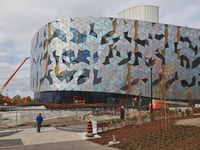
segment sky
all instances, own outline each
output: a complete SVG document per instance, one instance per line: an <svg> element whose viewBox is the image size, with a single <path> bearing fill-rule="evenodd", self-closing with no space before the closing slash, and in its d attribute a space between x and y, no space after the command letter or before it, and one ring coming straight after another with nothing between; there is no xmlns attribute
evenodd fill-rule
<svg viewBox="0 0 200 150"><path fill-rule="evenodd" d="M200 0L0 0L0 70L0 89L2 88L9 78L23 61L25 58L30 56L30 42L32 38L39 29L48 23L58 18L69 17L93 16L98 17L117 17L117 13L125 9L136 6L141 5L154 5L159 7L159 21L160 23L191 27L192 28L200 28ZM31 96L32 99L34 94L30 89L30 60L27 60L9 83L2 93L5 96L13 97L17 95L17 94L23 97Z"/></svg>

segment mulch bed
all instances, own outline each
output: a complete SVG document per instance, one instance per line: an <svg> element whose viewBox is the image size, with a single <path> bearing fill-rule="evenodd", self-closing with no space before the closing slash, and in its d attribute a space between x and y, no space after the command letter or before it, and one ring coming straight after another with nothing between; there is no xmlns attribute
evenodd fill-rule
<svg viewBox="0 0 200 150"><path fill-rule="evenodd" d="M200 118L199 114L198 116L191 115L191 116L182 117L170 118L169 127L168 131L165 131L165 126L163 120L163 129L162 126L161 120L155 120L147 123L143 123L141 127L139 126L141 125L127 125L121 128L113 129L99 133L97 134L101 136L101 138L95 139L89 139L90 141L103 145L108 145L108 141L109 142L113 140L113 135L115 135L115 139L121 143L119 144L114 145L110 146L113 147L124 150L141 149L180 149L182 150L188 148L195 149L200 149L200 127L191 126L175 125L175 121L178 120L183 119Z"/></svg>

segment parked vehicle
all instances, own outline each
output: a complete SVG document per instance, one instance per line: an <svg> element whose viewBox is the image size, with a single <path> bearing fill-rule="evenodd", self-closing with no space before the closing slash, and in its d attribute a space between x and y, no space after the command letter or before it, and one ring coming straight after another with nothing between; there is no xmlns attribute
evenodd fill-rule
<svg viewBox="0 0 200 150"><path fill-rule="evenodd" d="M157 111L158 110L164 109L165 108L165 104L159 103L153 103L152 107L153 105L152 109L153 107L153 112ZM169 109L169 105L166 104L166 109L168 110ZM151 110L151 103L149 103L149 110Z"/></svg>

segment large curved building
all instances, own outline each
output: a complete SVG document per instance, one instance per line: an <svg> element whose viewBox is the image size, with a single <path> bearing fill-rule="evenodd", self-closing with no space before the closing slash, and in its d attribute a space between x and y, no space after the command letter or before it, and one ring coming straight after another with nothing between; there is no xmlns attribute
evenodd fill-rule
<svg viewBox="0 0 200 150"><path fill-rule="evenodd" d="M58 103L73 103L74 96L85 96L86 103L104 102L105 103L120 103L120 100L128 95L130 99L140 94L147 98L151 96L151 66L153 71L153 98L157 97L155 92L162 78L161 73L163 70L163 65L171 64L175 67L167 77L168 79L166 86L169 89L174 89L171 95L171 99L184 99L184 92L191 87L194 87L196 93L200 93L200 81L199 72L200 54L199 50L200 30L196 29L165 24L126 19L119 18L99 17L67 17L50 22L39 30L32 39L31 44L31 89L35 94L35 99L39 98L43 101Z"/></svg>

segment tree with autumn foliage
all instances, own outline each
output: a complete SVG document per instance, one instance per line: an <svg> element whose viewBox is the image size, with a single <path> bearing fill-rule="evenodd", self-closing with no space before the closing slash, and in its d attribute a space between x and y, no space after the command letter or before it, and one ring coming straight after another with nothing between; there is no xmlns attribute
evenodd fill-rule
<svg viewBox="0 0 200 150"><path fill-rule="evenodd" d="M4 96L2 99L2 100L7 101L11 101L11 98L8 96Z"/></svg>
<svg viewBox="0 0 200 150"><path fill-rule="evenodd" d="M3 100L2 100L4 97L4 95L0 94L0 104L1 106L3 104Z"/></svg>
<svg viewBox="0 0 200 150"><path fill-rule="evenodd" d="M22 100L20 99L15 97L11 99L13 100L12 101L15 103L18 103Z"/></svg>
<svg viewBox="0 0 200 150"><path fill-rule="evenodd" d="M25 97L23 97L20 102L23 103L27 103L27 98Z"/></svg>
<svg viewBox="0 0 200 150"><path fill-rule="evenodd" d="M29 96L27 96L26 100L28 101L26 102L31 102L31 97Z"/></svg>
<svg viewBox="0 0 200 150"><path fill-rule="evenodd" d="M164 103L165 107L165 129L167 132L166 111L166 100L169 96L169 92L171 92L174 90L170 89L169 88L170 84L174 82L173 81L177 80L177 73L175 73L175 77L172 79L169 78L169 77L173 70L175 70L175 66L171 63L167 65L162 65L162 72L159 73L160 77L160 79L161 79L159 83L157 84L159 88L157 89L156 90L156 94L158 97L159 98L163 100L164 100L165 104Z"/></svg>
<svg viewBox="0 0 200 150"><path fill-rule="evenodd" d="M17 98L21 100L21 96L17 94L17 95L12 98Z"/></svg>
<svg viewBox="0 0 200 150"><path fill-rule="evenodd" d="M185 91L184 95L189 101L189 103L191 103L191 99L197 98L198 94L197 96L197 92L196 94L195 91L194 87L193 87L189 88L189 89ZM192 102L194 102L193 100Z"/></svg>

